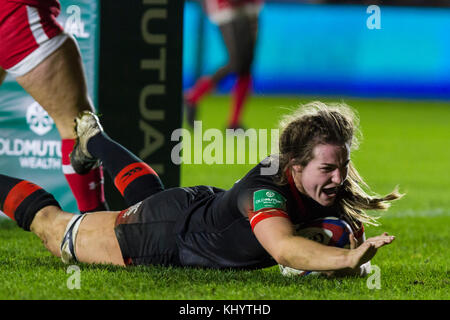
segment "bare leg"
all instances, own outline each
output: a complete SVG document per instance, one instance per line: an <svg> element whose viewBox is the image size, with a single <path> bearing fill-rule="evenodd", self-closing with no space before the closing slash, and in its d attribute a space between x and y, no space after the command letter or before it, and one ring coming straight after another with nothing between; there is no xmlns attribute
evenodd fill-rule
<svg viewBox="0 0 450 320"><path fill-rule="evenodd" d="M87 215L82 222L80 226L76 242L76 254L79 260L79 261L89 263L104 263L125 266L120 248L114 229L116 219L120 211L106 211L102 212L97 212Z"/></svg>
<svg viewBox="0 0 450 320"><path fill-rule="evenodd" d="M125 266L117 239L114 230L114 226L116 218L119 212L106 212L97 212L86 215L80 225L75 245L76 254L80 262L91 263L112 264L114 265ZM66 212L55 206L47 206L39 211L36 215L29 229L41 239L48 250L54 255L60 257L60 246L67 224L74 214Z"/></svg>
<svg viewBox="0 0 450 320"><path fill-rule="evenodd" d="M107 208L104 202L104 193L101 178L101 168L95 168L87 175L81 176L71 172L70 164L65 160L70 152L76 137L74 129L74 118L82 111L94 111L92 103L89 97L80 53L74 39L70 37L60 47L36 67L26 74L16 79L19 84L46 110L55 123L62 139L61 146L64 174L69 185L76 199L80 211L85 212L97 210L103 210ZM90 185L94 181L96 185L95 189L91 189Z"/></svg>
<svg viewBox="0 0 450 320"><path fill-rule="evenodd" d="M30 227L30 230L38 236L42 241L45 247L54 255L60 257L60 245L63 238L65 229L68 223L73 216L73 214L62 211L58 206L48 206L43 208L36 214Z"/></svg>
<svg viewBox="0 0 450 320"><path fill-rule="evenodd" d="M88 95L86 82L80 53L74 40L69 37L62 46L58 49L35 68L23 76L17 77L17 81L48 113L53 119L62 139L72 139L76 138L73 128L74 126L74 120L80 111L88 110L93 111L92 103Z"/></svg>
<svg viewBox="0 0 450 320"><path fill-rule="evenodd" d="M218 69L211 77L215 85L216 84L221 81L224 77L233 72L236 72L238 61L239 63L238 49L238 45L235 36L235 21L219 26L220 31L227 51L228 56L228 60L226 64Z"/></svg>
<svg viewBox="0 0 450 320"><path fill-rule="evenodd" d="M257 34L258 24L257 18L247 17L240 17L226 24L219 26L228 54L228 61L226 65L218 69L212 76L214 83L217 83L230 73L235 73L239 75L246 74L250 72L251 65L253 61Z"/></svg>
<svg viewBox="0 0 450 320"><path fill-rule="evenodd" d="M229 52L235 50L234 59L231 59L232 55L230 53L230 63L237 75L237 80L232 90L232 97L228 127L234 129L241 127L241 119L244 106L251 89L251 68L254 56L255 45L257 29L257 19L243 16L236 19L229 24L222 27L221 30L226 43L230 43L227 45Z"/></svg>
<svg viewBox="0 0 450 320"><path fill-rule="evenodd" d="M185 96L185 100L187 116L187 120L190 126L193 127L198 103L203 96L209 92L226 76L231 73L235 73L239 77L248 77L253 59L257 28L257 19L244 16L241 16L229 22L219 26L220 31L228 54L228 60L226 64L218 69L213 75L201 77L192 88L188 90ZM245 100L240 96L245 96L247 91L240 88L236 103L237 107L233 105L233 114L230 121L230 127L235 127L236 123L239 119L242 103ZM240 85L240 87L249 87L246 85Z"/></svg>

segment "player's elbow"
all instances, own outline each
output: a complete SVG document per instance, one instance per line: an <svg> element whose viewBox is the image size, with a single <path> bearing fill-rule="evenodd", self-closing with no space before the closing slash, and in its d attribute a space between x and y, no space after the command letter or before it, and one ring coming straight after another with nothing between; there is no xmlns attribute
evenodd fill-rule
<svg viewBox="0 0 450 320"><path fill-rule="evenodd" d="M288 266L288 262L289 260L287 256L283 254L279 253L272 255L274 259L277 263L282 265L284 266Z"/></svg>
<svg viewBox="0 0 450 320"><path fill-rule="evenodd" d="M288 245L284 243L282 241L272 253L272 256L277 263L282 265L285 266L291 266L293 259L293 252L289 245Z"/></svg>

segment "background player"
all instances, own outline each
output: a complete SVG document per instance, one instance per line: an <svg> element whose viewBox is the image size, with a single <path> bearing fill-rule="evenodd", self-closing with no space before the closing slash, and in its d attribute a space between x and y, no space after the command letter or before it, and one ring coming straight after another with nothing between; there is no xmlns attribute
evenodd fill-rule
<svg viewBox="0 0 450 320"><path fill-rule="evenodd" d="M60 3L56 0L0 0L0 85L8 73L15 77L17 81L47 112L54 121L62 140L62 162L63 172L76 199L78 207L81 212L106 209L103 187L103 175L101 167L95 167L87 174L82 176L76 173L71 166L68 154L72 151L75 141L75 134L73 130L73 119L83 110L94 110L92 102L88 95L86 81L79 50L76 42L72 37L65 33L56 20L60 12Z"/></svg>
<svg viewBox="0 0 450 320"><path fill-rule="evenodd" d="M81 216L63 212L52 196L32 183L0 174L0 204L3 210L25 230L30 230L39 236L50 251L64 260L76 259L82 262L127 265L153 264L221 268L261 268L279 264L302 270L334 271L360 275L360 266L371 259L380 247L391 243L395 238L384 233L364 241L363 223L374 223L375 219L364 213L365 209L376 210L388 209L390 201L402 197L395 191L384 197L370 196L359 187L364 182L350 162L350 149L357 146L356 117L344 104L337 107L316 102L305 106L286 119L280 139L280 155L269 157L254 168L228 191L206 186L164 189L156 173L147 165L104 134L98 120L93 114L85 113L77 119L78 142L70 159L77 170L87 170L97 158L101 159L120 192L131 207L121 212L97 212ZM332 215L347 220L358 239L350 236L351 250L325 246L294 234L294 227L318 218ZM279 171L271 175L261 175L262 169L274 161L279 162Z"/></svg>
<svg viewBox="0 0 450 320"><path fill-rule="evenodd" d="M236 83L232 90L232 101L229 120L228 121L228 128L235 129L241 127L241 116L245 101L251 90L251 67L253 62L258 26L258 16L263 0L204 0L205 9L211 21L218 25L226 47L228 55L228 60L226 64L220 68L212 76L204 76L199 79L192 88L187 91L185 95L185 101L188 124L193 127L198 104L202 97L209 92L226 76L231 73L235 73L237 77Z"/></svg>

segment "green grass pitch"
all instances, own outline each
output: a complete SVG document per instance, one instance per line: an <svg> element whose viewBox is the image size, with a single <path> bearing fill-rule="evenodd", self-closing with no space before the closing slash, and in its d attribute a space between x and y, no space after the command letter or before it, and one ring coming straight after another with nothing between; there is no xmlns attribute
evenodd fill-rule
<svg viewBox="0 0 450 320"><path fill-rule="evenodd" d="M7 219L0 220L0 299L186 299L190 300L205 299L396 299L450 299L449 277L450 209L450 103L351 99L343 99L359 112L364 137L360 149L352 155L352 159L373 190L380 194L390 192L397 184L407 196L394 204L390 211L382 214L380 227L366 227L368 237L386 231L397 237L393 244L379 251L372 262L380 269L379 288L369 288L366 278L352 278L330 279L312 277L296 278L283 278L276 267L253 271L226 271L152 267L133 267L125 269L119 267L79 264L80 289L69 289L72 273L67 273L68 267L47 252L37 237L20 229ZM313 99L292 97L253 96L244 111L244 123L249 128L275 128L279 117L289 109ZM228 188L254 165L219 165L194 164L182 166L182 186L205 184ZM204 100L199 111L204 128L225 128L230 100L229 96L213 96Z"/></svg>

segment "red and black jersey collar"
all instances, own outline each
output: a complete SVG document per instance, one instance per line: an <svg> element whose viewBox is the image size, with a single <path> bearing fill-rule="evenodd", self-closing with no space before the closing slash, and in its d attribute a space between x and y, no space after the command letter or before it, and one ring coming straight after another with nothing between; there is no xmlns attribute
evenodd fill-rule
<svg viewBox="0 0 450 320"><path fill-rule="evenodd" d="M288 179L289 186L292 194L296 200L296 204L299 212L301 216L305 218L306 217L308 216L308 212L305 207L302 199L293 179L292 172L291 174L290 169L287 169L285 173Z"/></svg>

